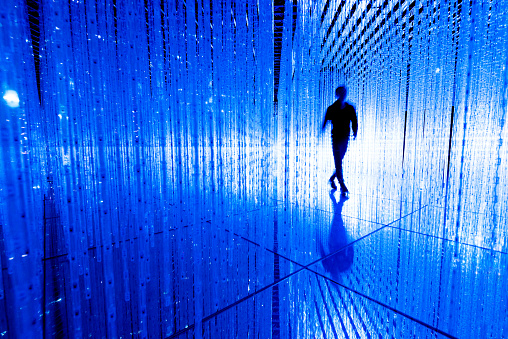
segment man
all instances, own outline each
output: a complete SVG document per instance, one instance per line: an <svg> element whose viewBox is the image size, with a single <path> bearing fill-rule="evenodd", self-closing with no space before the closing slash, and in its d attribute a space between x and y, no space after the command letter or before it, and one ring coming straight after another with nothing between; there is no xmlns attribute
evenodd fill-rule
<svg viewBox="0 0 508 339"><path fill-rule="evenodd" d="M345 101L347 90L345 86L339 86L335 92L337 100L327 109L322 128L324 130L328 122L331 121L332 125L332 132L331 130L333 154L336 170L329 180L332 189L337 189L334 180L336 177L339 183L342 195L346 195L348 190L344 182L342 166L342 161L346 153L350 132L350 123L353 131L353 137L356 139L358 127L356 111L354 107Z"/></svg>

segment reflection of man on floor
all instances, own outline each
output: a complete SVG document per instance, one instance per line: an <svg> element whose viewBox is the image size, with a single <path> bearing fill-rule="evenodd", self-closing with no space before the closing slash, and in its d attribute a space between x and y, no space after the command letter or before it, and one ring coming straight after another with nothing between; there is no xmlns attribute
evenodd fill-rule
<svg viewBox="0 0 508 339"><path fill-rule="evenodd" d="M339 279L340 274L348 270L352 266L354 257L354 249L352 245L345 247L349 242L346 230L342 216L342 210L344 202L348 200L348 197L341 195L339 202L337 202L334 195L334 191L330 191L330 197L333 204L334 212L328 240L328 253L326 253L324 246L320 241L319 246L319 250L322 257L335 252L337 253L323 260L322 263L325 270L331 274L334 279ZM339 249L344 248L343 251Z"/></svg>
<svg viewBox="0 0 508 339"><path fill-rule="evenodd" d="M342 161L345 155L347 148L350 132L350 123L353 130L353 137L356 138L358 127L357 117L355 109L352 105L344 101L347 94L346 86L339 86L335 92L337 100L327 109L322 128L324 130L328 122L331 121L332 125L332 129L331 133L332 137L332 146L335 165L336 170L330 178L330 184L333 190L337 188L333 179L337 178L343 195L349 192L344 182L342 166Z"/></svg>

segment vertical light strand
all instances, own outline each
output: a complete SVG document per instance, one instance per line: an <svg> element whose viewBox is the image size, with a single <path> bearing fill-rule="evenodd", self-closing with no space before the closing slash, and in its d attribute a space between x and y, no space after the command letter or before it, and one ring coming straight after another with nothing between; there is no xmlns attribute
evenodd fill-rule
<svg viewBox="0 0 508 339"><path fill-rule="evenodd" d="M2 60L0 83L1 100L0 107L0 132L2 157L0 163L0 181L3 188L1 195L2 226L7 262L7 275L2 277L9 279L14 289L14 294L5 296L2 288L2 299L10 300L12 305L13 327L13 334L22 337L40 337L41 327L40 267L41 251L36 245L41 229L34 229L34 225L42 225L33 221L32 202L33 187L41 186L40 177L29 178L29 163L30 155L26 147L33 141L28 139L27 128L29 128L27 116L33 103L37 102L33 71L25 68L24 64L32 66L34 62L26 59L31 56L29 31L25 3L3 7L0 11L1 34L0 53ZM21 56L15 51L22 51ZM38 114L34 108L34 115Z"/></svg>

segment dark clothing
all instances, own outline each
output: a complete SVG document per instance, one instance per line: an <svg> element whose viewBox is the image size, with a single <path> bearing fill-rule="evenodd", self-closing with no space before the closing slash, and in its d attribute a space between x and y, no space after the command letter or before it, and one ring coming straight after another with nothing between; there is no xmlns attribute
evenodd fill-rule
<svg viewBox="0 0 508 339"><path fill-rule="evenodd" d="M353 135L356 136L358 128L357 115L354 106L348 103L344 103L344 107L340 108L341 104L339 101L335 101L332 105L328 107L325 117L325 124L328 120L332 122L332 138L335 140L348 139L350 134L350 123L353 130Z"/></svg>
<svg viewBox="0 0 508 339"><path fill-rule="evenodd" d="M333 180L336 176L337 178L342 190L347 192L347 188L345 186L343 177L342 162L343 159L347 150L348 143L348 139L346 138L337 140L332 138L332 146L335 165L336 171L329 180Z"/></svg>

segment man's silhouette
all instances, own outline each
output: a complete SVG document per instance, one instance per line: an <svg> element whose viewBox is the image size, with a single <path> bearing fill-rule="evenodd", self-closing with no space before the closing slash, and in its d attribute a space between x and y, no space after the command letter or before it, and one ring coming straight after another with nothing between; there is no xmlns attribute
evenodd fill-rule
<svg viewBox="0 0 508 339"><path fill-rule="evenodd" d="M335 92L337 100L327 109L322 128L324 130L328 122L331 121L332 125L332 132L331 130L333 154L336 170L330 178L330 184L333 190L337 188L333 179L337 178L343 195L347 194L348 190L344 182L342 166L342 161L345 155L347 149L350 132L350 124L352 125L353 137L356 138L358 128L357 117L355 109L353 106L345 101L347 90L345 86L338 86Z"/></svg>

